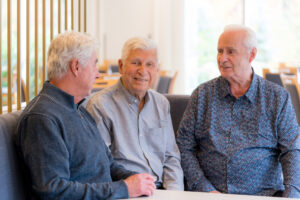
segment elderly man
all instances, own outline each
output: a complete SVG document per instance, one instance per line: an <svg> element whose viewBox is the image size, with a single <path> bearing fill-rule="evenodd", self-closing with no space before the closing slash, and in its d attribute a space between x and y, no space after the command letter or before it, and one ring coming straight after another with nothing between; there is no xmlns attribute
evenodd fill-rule
<svg viewBox="0 0 300 200"><path fill-rule="evenodd" d="M146 172L156 177L156 185L158 189L183 190L183 173L180 164L180 154L176 143L170 115L170 107L167 99L162 95L150 89L149 89L158 72L158 55L156 46L152 40L144 38L132 38L127 41L124 46L122 52L122 59L119 60L119 70L121 74L121 78L116 84L93 95L86 105L87 109L95 119L99 130L102 136L116 161L127 168L141 173Z"/></svg>
<svg viewBox="0 0 300 200"><path fill-rule="evenodd" d="M205 83L200 85L193 93L189 104L186 110L178 131L177 143L181 152L182 164L187 182L188 190L210 192L292 197L300 197L300 150L299 129L293 107L288 92L283 88L262 78L255 74L251 65L257 53L255 33L247 27L236 25L227 26L219 38L217 60L221 76Z"/></svg>
<svg viewBox="0 0 300 200"><path fill-rule="evenodd" d="M95 40L91 37L83 33L69 32L60 35L52 41L48 53L48 78L38 96L33 99L23 112L17 128L17 144L20 154L24 161L25 169L27 170L31 188L32 196L39 199L111 199L133 197L144 195L151 195L155 187L153 177L148 174L137 174L122 167L115 162L99 133L95 121L80 104L85 96L90 94L94 81L99 75L96 66L97 61Z"/></svg>

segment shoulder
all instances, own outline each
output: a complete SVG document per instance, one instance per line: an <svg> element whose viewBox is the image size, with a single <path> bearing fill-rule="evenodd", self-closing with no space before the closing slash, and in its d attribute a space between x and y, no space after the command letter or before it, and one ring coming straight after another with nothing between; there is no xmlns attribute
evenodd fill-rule
<svg viewBox="0 0 300 200"><path fill-rule="evenodd" d="M55 101L49 96L45 95L40 95L40 94L34 98L24 109L20 118L21 119L27 118L32 116L33 117L39 116L42 119L55 119L58 115L57 116L57 111L62 109L59 104Z"/></svg>
<svg viewBox="0 0 300 200"><path fill-rule="evenodd" d="M213 94L216 89L216 88L220 87L221 83L221 78L219 77L213 79L208 81L201 84L192 92L191 99L196 99L209 97L213 96Z"/></svg>
<svg viewBox="0 0 300 200"><path fill-rule="evenodd" d="M87 109L91 107L97 106L101 106L106 104L107 103L112 100L112 95L116 93L117 88L113 86L106 88L98 92L93 93L86 101L86 106L85 106Z"/></svg>
<svg viewBox="0 0 300 200"><path fill-rule="evenodd" d="M153 101L154 101L158 104L163 105L161 106L168 105L169 105L169 102L167 98L163 94L159 93L158 92L151 89L149 89L148 92L149 98Z"/></svg>
<svg viewBox="0 0 300 200"><path fill-rule="evenodd" d="M281 86L277 84L267 80L259 76L257 76L258 86L258 88L262 94L264 94L263 96L267 98L273 98L277 100L284 100L288 98L289 94L287 90Z"/></svg>

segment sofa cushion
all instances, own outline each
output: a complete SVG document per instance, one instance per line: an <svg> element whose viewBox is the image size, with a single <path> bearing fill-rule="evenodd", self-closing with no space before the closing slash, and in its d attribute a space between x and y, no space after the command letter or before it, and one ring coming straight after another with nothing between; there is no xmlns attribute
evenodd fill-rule
<svg viewBox="0 0 300 200"><path fill-rule="evenodd" d="M26 199L25 192L25 188L24 179L21 172L21 165L17 155L15 146L13 141L13 137L17 123L19 117L22 111L17 111L9 114L0 115L0 199L7 199L11 200L18 199Z"/></svg>
<svg viewBox="0 0 300 200"><path fill-rule="evenodd" d="M177 131L187 105L189 101L190 97L189 95L181 95L169 94L165 94L166 98L169 100L170 104L170 112L172 120L175 136L177 136Z"/></svg>

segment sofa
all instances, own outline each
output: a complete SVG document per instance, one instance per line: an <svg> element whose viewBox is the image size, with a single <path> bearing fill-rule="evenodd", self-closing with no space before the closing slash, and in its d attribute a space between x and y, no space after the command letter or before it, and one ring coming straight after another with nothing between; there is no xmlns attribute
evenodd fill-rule
<svg viewBox="0 0 300 200"><path fill-rule="evenodd" d="M8 114L0 115L0 199L7 200L20 200L26 199L25 183L24 178L22 173L21 164L18 158L13 140L14 133L17 123L19 117L22 111L17 111Z"/></svg>
<svg viewBox="0 0 300 200"><path fill-rule="evenodd" d="M26 199L26 187L24 175L22 171L21 163L19 158L14 144L13 137L17 123L19 117L22 111L18 111L7 114L0 115L0 200L21 200ZM179 124L184 111L189 100L189 96L185 95L165 95L170 103L170 108L174 131L176 133Z"/></svg>

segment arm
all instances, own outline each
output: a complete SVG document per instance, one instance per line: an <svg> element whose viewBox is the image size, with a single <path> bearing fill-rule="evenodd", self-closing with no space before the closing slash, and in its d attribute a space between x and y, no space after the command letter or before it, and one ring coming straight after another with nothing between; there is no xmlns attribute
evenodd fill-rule
<svg viewBox="0 0 300 200"><path fill-rule="evenodd" d="M116 180L125 179L124 181L128 189L129 197L137 197L143 195L149 196L152 195L155 188L154 179L151 175L147 174L138 174L134 172L127 170L121 165L115 163L108 147L112 144L110 133L111 131L111 124L112 124L111 120L106 117L107 116L100 111L104 111L106 109L101 109L101 104L99 104L99 100L95 101L94 100L89 101L86 108L93 117L96 122L99 131L106 145L106 152L108 156L110 163L110 168L111 172L112 180Z"/></svg>
<svg viewBox="0 0 300 200"><path fill-rule="evenodd" d="M196 127L198 112L202 112L200 108L207 105L199 105L198 103L199 89L196 89L193 93L190 101L186 109L182 120L178 130L177 144L181 153L181 162L185 177L187 185L187 190L194 191L198 191L207 192L216 190L210 182L205 176L199 164L199 162L196 156L198 150L198 146L197 142L195 138Z"/></svg>
<svg viewBox="0 0 300 200"><path fill-rule="evenodd" d="M142 174L138 174L135 172L130 171L125 169L122 165L117 164L113 159L111 154L107 147L106 148L106 152L110 161L110 168L111 172L112 180L120 180L124 179L124 181L128 189L129 197L133 198L134 197L143 196L141 195L151 196L156 188L154 183L155 179L149 174L144 173Z"/></svg>
<svg viewBox="0 0 300 200"><path fill-rule="evenodd" d="M291 103L289 96L287 96L280 114L279 118L279 122L277 127L278 139L278 145L281 152L280 162L281 162L283 172L285 189L283 193L283 197L300 197L300 150L299 127L296 118L295 112Z"/></svg>
<svg viewBox="0 0 300 200"><path fill-rule="evenodd" d="M128 193L127 186L123 180L114 182L92 183L93 182L83 183L71 179L71 174L68 147L62 135L59 125L54 121L42 115L32 115L23 120L19 129L21 150L25 163L28 168L31 180L32 187L41 199L53 199L57 198L66 199L95 199L118 198L128 198Z"/></svg>
<svg viewBox="0 0 300 200"><path fill-rule="evenodd" d="M167 143L166 145L165 160L163 168L163 187L168 190L184 190L183 177L183 173L180 162L180 153L175 140L175 136L173 128L170 114L169 103L168 104L168 120L167 125L165 128L166 135L167 139L166 138Z"/></svg>

